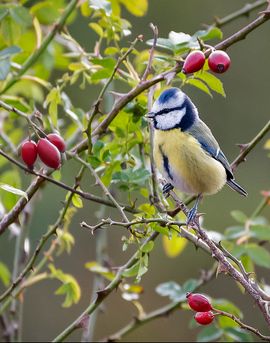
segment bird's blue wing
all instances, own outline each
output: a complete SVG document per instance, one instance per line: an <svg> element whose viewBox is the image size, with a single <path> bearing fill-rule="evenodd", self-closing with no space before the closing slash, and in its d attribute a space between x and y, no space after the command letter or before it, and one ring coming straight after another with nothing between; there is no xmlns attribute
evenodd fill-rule
<svg viewBox="0 0 270 343"><path fill-rule="evenodd" d="M200 120L194 124L191 128L186 131L193 136L198 141L205 152L218 161L223 165L226 171L227 177L229 179L234 179L234 177L229 163L226 157L222 151L221 151L219 146L211 131L208 127L203 121Z"/></svg>

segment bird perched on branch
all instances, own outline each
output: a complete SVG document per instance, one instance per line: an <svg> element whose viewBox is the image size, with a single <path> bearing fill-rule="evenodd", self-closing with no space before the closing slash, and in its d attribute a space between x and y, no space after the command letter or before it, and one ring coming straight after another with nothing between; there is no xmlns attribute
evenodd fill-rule
<svg viewBox="0 0 270 343"><path fill-rule="evenodd" d="M226 184L241 195L247 196L247 192L239 185L235 182L233 173L226 157L220 148L210 129L199 117L198 111L196 107L187 95L178 88L171 88L164 91L154 103L151 111L146 115L153 120L154 132L154 159L157 167L168 183L163 188L163 192L166 196L174 187L185 193L196 195L197 197L194 207L188 212L187 225L195 219L199 202L203 195L215 194Z"/></svg>

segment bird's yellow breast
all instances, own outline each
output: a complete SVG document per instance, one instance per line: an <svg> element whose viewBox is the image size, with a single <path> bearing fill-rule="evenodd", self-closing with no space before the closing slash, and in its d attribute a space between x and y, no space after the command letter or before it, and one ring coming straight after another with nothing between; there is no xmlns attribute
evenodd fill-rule
<svg viewBox="0 0 270 343"><path fill-rule="evenodd" d="M226 173L222 164L206 153L196 139L187 133L183 132L179 129L174 129L169 131L155 130L154 139L154 157L156 165L159 170L168 181L181 191L190 194L214 194L223 187L226 182Z"/></svg>

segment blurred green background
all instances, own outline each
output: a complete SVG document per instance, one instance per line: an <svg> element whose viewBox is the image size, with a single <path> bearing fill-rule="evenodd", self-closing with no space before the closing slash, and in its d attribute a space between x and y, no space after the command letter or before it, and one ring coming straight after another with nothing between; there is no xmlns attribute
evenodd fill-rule
<svg viewBox="0 0 270 343"><path fill-rule="evenodd" d="M225 99L215 94L213 99L195 88L185 88L187 92L199 109L202 119L209 125L229 160L233 160L240 150L235 143L246 143L261 129L270 117L269 79L270 75L269 62L270 58L269 21L249 35L246 39L228 49L232 62L230 70L221 76L227 96ZM71 226L71 231L77 240L71 255L65 255L55 261L56 266L74 275L82 288L82 297L78 305L73 306L67 310L61 307L62 297L52 295L59 284L53 281L46 281L33 287L25 296L23 340L28 341L47 341L54 337L72 321L88 304L92 289L93 275L84 268L84 262L95 260L95 249L96 237L80 228L79 224L82 220L93 224L98 221L98 205L86 201L84 209L77 212ZM128 19L133 25L133 36L143 33L145 40L153 38L149 26L150 21L159 27L159 37L167 37L170 31L193 33L207 24L212 23L214 16L222 17L243 6L247 1L221 0L149 0L149 9L146 17L136 18L124 12L123 17ZM255 209L261 199L260 191L269 188L269 160L261 142L249 156L247 163L241 164L236 174L236 179L250 194L246 200L228 188L214 196L205 198L200 208L200 212L205 212L205 224L207 228L221 232L228 226L234 223L229 211L237 209L249 214ZM164 254L160 236L150 257L150 270L141 280L145 291L140 300L147 312L167 303L167 299L159 297L154 290L158 284L166 281L173 280L181 284L187 279L198 277L202 268L208 269L212 264L212 259L203 252L195 249L190 243L183 253L175 259L169 258ZM193 315L192 311L176 311L173 315L147 324L128 336L124 341L195 341L198 329L189 329L189 323ZM228 277L220 275L201 290L213 297L227 298L236 304L244 313L245 322L253 325L266 333L267 329L261 314L253 304L249 296L243 295L235 283ZM37 196L34 200L38 202L31 224L31 247L35 246L39 237L57 218L65 192L48 183L41 198ZM105 302L98 317L95 335L95 339L101 338L116 331L129 322L136 313L134 306L122 299L119 293L115 292ZM128 259L132 252L132 247L123 253L121 238L125 233L124 229L113 228L108 231L108 254L113 265L119 266ZM70 29L72 35L88 50L92 50L97 36L88 28L89 19L78 17ZM99 90L89 87L84 90L73 89L70 95L77 106L88 110ZM256 10L249 18L243 17L222 28L225 38L233 33L257 16ZM11 240L8 244L0 243L1 255L5 256L5 262L10 265L14 247ZM64 169L65 181L71 185L78 166L69 162L70 168ZM84 181L83 189L99 192L89 174L88 182ZM270 284L269 270L258 268L258 276ZM70 337L70 341L79 340L82 332L77 332ZM106 209L105 217L110 215L117 219L117 212ZM263 214L270 219L269 208ZM141 43L140 49L148 48L145 44ZM25 186L31 177L27 176Z"/></svg>

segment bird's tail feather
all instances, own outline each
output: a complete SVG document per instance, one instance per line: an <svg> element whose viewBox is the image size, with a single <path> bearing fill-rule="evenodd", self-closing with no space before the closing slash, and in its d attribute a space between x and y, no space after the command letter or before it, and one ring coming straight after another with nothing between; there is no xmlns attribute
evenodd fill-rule
<svg viewBox="0 0 270 343"><path fill-rule="evenodd" d="M245 190L232 179L231 179L227 180L227 182L228 186L240 194L244 196L247 196L248 194Z"/></svg>

